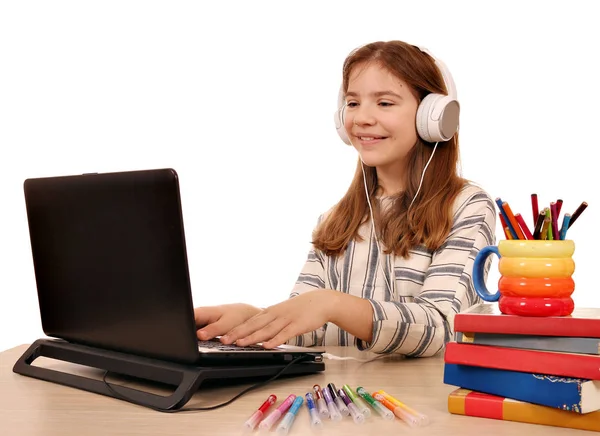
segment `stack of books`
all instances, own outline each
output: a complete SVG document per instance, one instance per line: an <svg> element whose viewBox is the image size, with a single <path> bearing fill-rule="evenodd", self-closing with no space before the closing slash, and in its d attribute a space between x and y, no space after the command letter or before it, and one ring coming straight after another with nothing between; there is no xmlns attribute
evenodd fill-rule
<svg viewBox="0 0 600 436"><path fill-rule="evenodd" d="M444 383L459 388L450 393L448 400L449 413L578 429L600 431L600 308L576 308L569 317L527 317L501 314L496 303L481 303L455 316L455 340L448 343L444 355Z"/></svg>

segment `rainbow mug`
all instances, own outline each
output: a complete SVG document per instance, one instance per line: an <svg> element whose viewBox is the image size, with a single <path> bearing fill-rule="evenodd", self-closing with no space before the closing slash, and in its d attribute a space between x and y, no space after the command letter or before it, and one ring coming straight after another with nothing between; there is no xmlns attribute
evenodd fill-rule
<svg viewBox="0 0 600 436"><path fill-rule="evenodd" d="M505 314L524 316L568 316L574 311L574 303L571 297L575 287L572 275L576 267L572 257L575 247L573 240L502 240L495 246L487 246L478 253L474 261L473 276L475 292L486 302L498 302L500 311ZM492 295L486 288L484 277L484 269L487 258L493 253L499 257L498 269L501 275L498 284L498 291Z"/></svg>

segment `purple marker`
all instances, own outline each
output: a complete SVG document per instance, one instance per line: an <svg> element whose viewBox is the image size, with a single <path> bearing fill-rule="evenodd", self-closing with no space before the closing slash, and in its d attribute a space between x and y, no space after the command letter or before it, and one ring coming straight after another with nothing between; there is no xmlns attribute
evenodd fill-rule
<svg viewBox="0 0 600 436"><path fill-rule="evenodd" d="M330 390L332 397L335 401L341 414L347 417L350 413L346 405L345 405L343 400L339 397L337 388L336 387L333 383L329 383L328 385L328 389Z"/></svg>
<svg viewBox="0 0 600 436"><path fill-rule="evenodd" d="M356 424L360 424L364 422L364 418L363 414L359 411L357 407L347 395L342 388L338 392L340 396L348 408L351 415L353 419Z"/></svg>
<svg viewBox="0 0 600 436"><path fill-rule="evenodd" d="M330 419L334 421L339 421L343 418L342 417L332 397L329 389L325 387L322 391L325 398L326 403L329 410Z"/></svg>

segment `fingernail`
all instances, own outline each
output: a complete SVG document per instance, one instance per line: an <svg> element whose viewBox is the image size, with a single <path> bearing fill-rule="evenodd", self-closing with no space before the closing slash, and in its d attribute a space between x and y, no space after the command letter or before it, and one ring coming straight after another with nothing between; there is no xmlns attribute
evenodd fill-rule
<svg viewBox="0 0 600 436"><path fill-rule="evenodd" d="M228 342L230 338L229 336L225 335L221 337L221 341L224 342Z"/></svg>

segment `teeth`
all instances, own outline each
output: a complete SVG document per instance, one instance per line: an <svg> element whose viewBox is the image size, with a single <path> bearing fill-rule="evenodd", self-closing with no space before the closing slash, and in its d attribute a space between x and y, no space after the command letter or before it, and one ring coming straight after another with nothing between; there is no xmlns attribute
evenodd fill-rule
<svg viewBox="0 0 600 436"><path fill-rule="evenodd" d="M367 141L375 139L374 137L362 137L359 139Z"/></svg>

